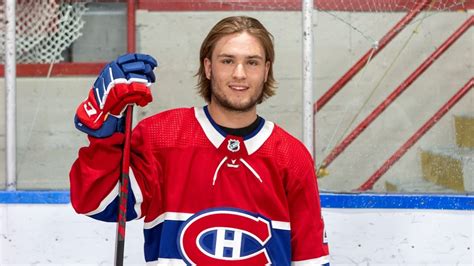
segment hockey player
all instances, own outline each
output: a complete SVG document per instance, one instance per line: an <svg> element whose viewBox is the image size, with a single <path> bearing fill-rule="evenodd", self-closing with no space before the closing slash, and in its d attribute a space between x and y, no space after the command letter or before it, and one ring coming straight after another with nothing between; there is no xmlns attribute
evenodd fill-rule
<svg viewBox="0 0 474 266"><path fill-rule="evenodd" d="M274 58L273 37L257 19L239 16L224 18L213 27L203 42L200 51L200 67L197 74L199 93L208 104L203 107L174 109L157 114L139 122L132 133L130 181L127 220L144 218L145 260L150 265L325 265L330 263L312 158L300 141L290 135L277 125L257 115L256 106L275 93L275 82L272 69ZM89 135L90 146L79 149L79 155L70 172L72 206L76 211L102 221L115 221L117 216L119 176L124 135L121 131L121 112L127 104L133 103L143 106L151 101L150 85L155 79L153 72L156 62L151 56L140 54L128 54L107 65L99 76L87 99L77 109L76 126Z"/></svg>

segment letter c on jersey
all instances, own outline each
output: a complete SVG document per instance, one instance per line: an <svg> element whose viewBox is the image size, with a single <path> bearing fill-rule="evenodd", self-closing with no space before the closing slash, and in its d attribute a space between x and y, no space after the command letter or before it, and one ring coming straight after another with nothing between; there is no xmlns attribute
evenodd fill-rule
<svg viewBox="0 0 474 266"><path fill-rule="evenodd" d="M271 228L270 221L264 218L236 209L213 209L201 212L194 215L182 225L178 242L179 248L184 260L189 264L194 265L267 265L271 263L265 247L271 237Z"/></svg>

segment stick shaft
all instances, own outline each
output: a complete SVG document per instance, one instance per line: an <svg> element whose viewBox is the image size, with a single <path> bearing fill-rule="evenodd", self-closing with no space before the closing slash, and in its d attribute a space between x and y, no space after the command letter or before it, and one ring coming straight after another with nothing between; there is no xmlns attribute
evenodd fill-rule
<svg viewBox="0 0 474 266"><path fill-rule="evenodd" d="M115 266L122 266L124 257L125 231L126 227L127 207L128 196L129 178L130 154L131 133L132 129L132 124L133 106L129 105L126 110L125 131L125 137L122 160L120 181L119 202L117 225L116 247L115 252Z"/></svg>

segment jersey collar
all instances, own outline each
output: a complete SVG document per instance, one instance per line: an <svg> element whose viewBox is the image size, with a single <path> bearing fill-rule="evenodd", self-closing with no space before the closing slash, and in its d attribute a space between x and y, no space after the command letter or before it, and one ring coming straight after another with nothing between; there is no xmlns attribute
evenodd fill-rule
<svg viewBox="0 0 474 266"><path fill-rule="evenodd" d="M218 149L222 143L225 139L227 134L218 126L209 114L207 110L207 106L202 107L194 107L195 112L195 116L205 134L212 144ZM256 130L247 136L244 137L244 143L246 148L249 155L253 153L259 149L270 136L272 132L274 127L274 123L269 121L264 120L263 125L258 127Z"/></svg>

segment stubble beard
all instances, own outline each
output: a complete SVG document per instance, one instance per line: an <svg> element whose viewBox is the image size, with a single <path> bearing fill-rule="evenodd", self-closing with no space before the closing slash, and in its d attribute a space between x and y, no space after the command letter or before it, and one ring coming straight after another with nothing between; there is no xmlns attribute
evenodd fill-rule
<svg viewBox="0 0 474 266"><path fill-rule="evenodd" d="M252 95L249 101L245 103L235 103L231 102L231 100L222 93L220 93L215 89L216 83L213 77L211 75L211 100L216 101L216 104L228 110L228 111L239 112L246 112L252 110L256 105L262 101L264 93L263 92L263 88L260 93L256 98ZM261 86L263 87L263 83Z"/></svg>

